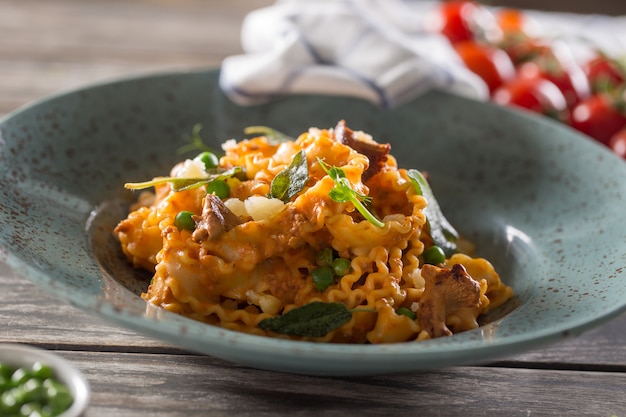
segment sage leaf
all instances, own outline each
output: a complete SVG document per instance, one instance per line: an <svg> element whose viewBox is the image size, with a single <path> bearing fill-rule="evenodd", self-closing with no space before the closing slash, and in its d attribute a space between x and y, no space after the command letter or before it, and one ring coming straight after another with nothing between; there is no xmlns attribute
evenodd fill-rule
<svg viewBox="0 0 626 417"><path fill-rule="evenodd" d="M244 129L244 134L248 135L252 135L265 136L269 142L274 144L291 141L294 141L295 139L282 132L270 127L257 125L258 126L249 126Z"/></svg>
<svg viewBox="0 0 626 417"><path fill-rule="evenodd" d="M352 318L352 312L343 303L337 302L329 303L316 301L293 309L282 315L262 320L258 325L261 329L275 332L281 334L294 336L321 337L347 323Z"/></svg>
<svg viewBox="0 0 626 417"><path fill-rule="evenodd" d="M411 179L417 194L421 195L426 198L428 204L424 211L429 228L431 236L435 245L440 247L448 258L457 251L457 247L456 242L459 236L459 234L446 218L443 213L426 178L416 169L407 170L407 176Z"/></svg>
<svg viewBox="0 0 626 417"><path fill-rule="evenodd" d="M272 181L270 188L270 196L281 200L286 203L288 202L304 188L309 177L308 166L305 152L302 150L295 154L289 166L278 173Z"/></svg>

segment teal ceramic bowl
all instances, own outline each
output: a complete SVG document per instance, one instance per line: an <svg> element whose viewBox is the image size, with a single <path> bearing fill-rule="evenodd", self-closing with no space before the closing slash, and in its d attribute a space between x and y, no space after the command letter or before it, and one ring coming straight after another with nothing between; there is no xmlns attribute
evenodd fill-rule
<svg viewBox="0 0 626 417"><path fill-rule="evenodd" d="M254 107L238 107L220 93L217 71L155 75L99 85L42 100L6 116L0 122L0 258L19 273L75 305L104 318L187 349L258 368L304 374L351 375L390 373L489 361L579 333L623 312L626 304L626 163L568 128L538 117L433 91L400 108L385 112L366 102L348 98L297 95ZM215 147L228 138L243 138L243 127L266 124L294 136L311 126L331 127L344 118L353 129L368 131L381 141L390 142L401 166L428 171L442 208L457 229L476 244L478 254L492 260L504 280L513 287L517 295L493 321L477 329L449 337L420 342L383 345L336 345L280 340L226 331L147 306L138 294L148 285L145 277L128 267L110 230L125 216L134 195L123 188L125 182L147 179L165 172L181 158L176 152L197 122L203 124L203 138Z"/></svg>

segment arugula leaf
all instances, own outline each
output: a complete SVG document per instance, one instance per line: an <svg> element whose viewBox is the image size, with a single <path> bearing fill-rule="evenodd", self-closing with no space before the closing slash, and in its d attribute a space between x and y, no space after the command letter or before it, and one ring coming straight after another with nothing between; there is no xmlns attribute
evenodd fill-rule
<svg viewBox="0 0 626 417"><path fill-rule="evenodd" d="M278 143L291 141L296 140L284 133L270 127L257 125L255 126L249 126L244 129L244 134L249 135L265 136L270 143Z"/></svg>
<svg viewBox="0 0 626 417"><path fill-rule="evenodd" d="M193 126L191 135L188 139L188 144L181 147L177 149L177 154L181 155L185 153L193 151L202 152L210 152L216 155L220 155L217 152L203 142L200 132L203 127L200 123Z"/></svg>
<svg viewBox="0 0 626 417"><path fill-rule="evenodd" d="M352 312L342 303L338 302L328 303L316 301L291 310L281 316L274 317L262 320L258 325L261 329L275 332L282 334L296 336L321 337L333 330L338 328L349 321L352 316Z"/></svg>
<svg viewBox="0 0 626 417"><path fill-rule="evenodd" d="M329 195L334 202L351 202L363 217L371 223L380 228L384 227L384 222L378 219L374 214L369 211L365 205L371 203L371 197L361 194L354 190L343 169L336 167L331 167L318 157L319 164L329 176L333 180L335 184L334 188L329 193Z"/></svg>
<svg viewBox="0 0 626 417"><path fill-rule="evenodd" d="M289 166L278 173L272 181L270 187L270 196L281 200L286 203L290 201L292 197L298 194L304 187L309 178L308 167L305 151L302 150L295 154Z"/></svg>
<svg viewBox="0 0 626 417"><path fill-rule="evenodd" d="M429 228L431 236L435 245L440 247L448 257L455 253L457 250L456 242L459 237L459 234L446 218L440 208L440 207L428 182L421 173L415 169L407 170L407 175L411 180L415 188L417 194L421 195L426 198L428 204L424 211Z"/></svg>
<svg viewBox="0 0 626 417"><path fill-rule="evenodd" d="M126 189L136 190L148 188L165 183L170 183L174 192L187 190L211 183L215 180L226 180L227 178L235 176L243 172L243 168L238 166L227 170L215 170L206 178L192 178L166 177L158 178L150 181L135 183L127 183L124 185Z"/></svg>

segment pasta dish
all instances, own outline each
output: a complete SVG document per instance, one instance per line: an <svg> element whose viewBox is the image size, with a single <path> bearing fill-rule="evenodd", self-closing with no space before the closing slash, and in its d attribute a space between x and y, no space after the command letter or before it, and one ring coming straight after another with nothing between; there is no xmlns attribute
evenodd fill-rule
<svg viewBox="0 0 626 417"><path fill-rule="evenodd" d="M299 340L344 343L393 343L446 336L478 327L478 317L509 301L514 292L503 283L489 260L472 256L471 245L464 241L443 215L429 185L427 173L399 167L387 144L379 143L368 134L350 129L342 120L333 129L310 128L294 140L268 128L252 127L253 137L239 141L229 140L222 145L223 155L207 150L174 166L169 174L143 183L127 183L127 188L143 190L127 216L113 230L131 265L153 272L153 277L142 297L149 303L190 318L240 332Z"/></svg>

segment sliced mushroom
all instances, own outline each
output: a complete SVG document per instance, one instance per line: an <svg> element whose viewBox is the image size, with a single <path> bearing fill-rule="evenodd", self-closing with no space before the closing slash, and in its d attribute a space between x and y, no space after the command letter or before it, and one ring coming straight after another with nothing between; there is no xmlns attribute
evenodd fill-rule
<svg viewBox="0 0 626 417"><path fill-rule="evenodd" d="M219 197L213 194L207 194L204 200L202 215L193 217L197 227L192 235L192 239L197 242L208 240L215 240L225 232L229 231L236 226L242 223L241 219L230 210L222 201Z"/></svg>
<svg viewBox="0 0 626 417"><path fill-rule="evenodd" d="M360 153L366 156L369 160L369 165L362 176L362 182L366 181L381 171L385 164L390 150L390 144L380 144L374 141L360 139L355 136L354 131L347 127L345 120L340 120L334 130L336 141L348 146Z"/></svg>
<svg viewBox="0 0 626 417"><path fill-rule="evenodd" d="M446 319L449 315L454 314L462 309L473 308L479 308L481 304L480 299L480 284L470 276L462 264L454 264L451 269L424 264L421 274L425 281L425 287L424 292L419 302L418 319L422 329L433 338L452 335L452 331L446 326Z"/></svg>

